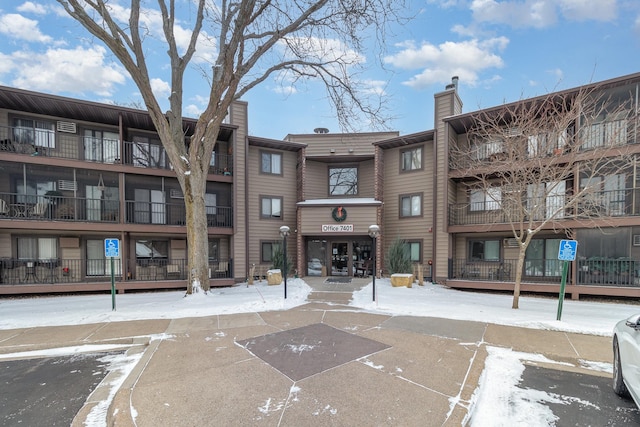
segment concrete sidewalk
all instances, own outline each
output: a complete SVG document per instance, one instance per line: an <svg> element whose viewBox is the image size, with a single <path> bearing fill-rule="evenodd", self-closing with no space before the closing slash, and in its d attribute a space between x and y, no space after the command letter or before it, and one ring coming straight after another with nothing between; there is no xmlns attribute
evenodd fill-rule
<svg viewBox="0 0 640 427"><path fill-rule="evenodd" d="M454 426L463 425L469 409L469 402L483 370L488 346L501 346L524 352L543 354L553 360L573 363L572 370L581 370L579 360L611 363L611 338L504 326L472 321L372 314L346 306L353 291L367 284L368 279L354 279L351 284L326 284L323 278L304 278L313 289L307 304L287 311L238 314L168 320L155 320L0 331L0 353L83 344L108 343L137 344L127 351L141 354L141 359L118 391L108 412L108 425L129 426ZM72 424L80 427L93 406L105 400L109 392L109 376L94 393ZM167 333L171 338L149 341L149 335Z"/></svg>

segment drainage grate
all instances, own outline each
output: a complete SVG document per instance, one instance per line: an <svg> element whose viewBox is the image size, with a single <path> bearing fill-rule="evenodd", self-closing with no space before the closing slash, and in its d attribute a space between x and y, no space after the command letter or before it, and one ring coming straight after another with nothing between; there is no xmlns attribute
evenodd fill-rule
<svg viewBox="0 0 640 427"><path fill-rule="evenodd" d="M294 381L298 381L308 377L346 363L380 351L391 346L373 340L348 333L324 324L314 324L303 327L244 340L237 342L242 346Z"/></svg>

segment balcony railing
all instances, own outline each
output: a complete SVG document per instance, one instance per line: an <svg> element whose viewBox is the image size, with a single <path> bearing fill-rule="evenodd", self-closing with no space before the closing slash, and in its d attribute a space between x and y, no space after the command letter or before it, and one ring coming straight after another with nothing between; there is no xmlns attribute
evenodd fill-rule
<svg viewBox="0 0 640 427"><path fill-rule="evenodd" d="M175 204L169 203L130 201L126 201L126 222L136 224L155 224L182 225L186 225L184 203L179 203ZM207 222L209 227L233 227L232 214L232 207L207 206Z"/></svg>
<svg viewBox="0 0 640 427"><path fill-rule="evenodd" d="M122 164L148 168L172 169L163 145L139 142L123 141L124 155L121 151L121 144L119 140L113 139L92 137L57 131L14 127L0 126L0 152L7 152L32 156L41 156L113 164ZM233 175L233 155L214 153L212 157L209 173L221 175Z"/></svg>
<svg viewBox="0 0 640 427"><path fill-rule="evenodd" d="M96 222L119 222L119 202L115 200L109 200L75 197L31 195L12 193L0 193L0 219L43 220L81 221Z"/></svg>
<svg viewBox="0 0 640 427"><path fill-rule="evenodd" d="M449 157L449 166L450 170L473 168L485 166L497 161L512 161L516 158L521 159L547 157L561 155L566 152L565 148L571 143L571 139L566 133L556 134L523 135L516 132L508 134L506 130L501 134L497 135L498 141L488 140L468 148L463 148L458 151L452 150ZM580 138L577 143L580 151L585 151L603 148L639 143L637 123L635 119L621 119L617 120L609 120L582 126L577 135ZM511 137L509 146L506 146L498 140Z"/></svg>
<svg viewBox="0 0 640 427"><path fill-rule="evenodd" d="M549 196L536 203L533 220L537 221L546 219L546 215L551 215L560 209L560 213L555 216L555 220L572 219L592 219L631 216L640 216L640 189L622 189L618 190L603 191L585 196L578 206L561 210L566 201L566 196ZM508 223L510 216L508 210L509 201L494 201L475 203L467 203L449 204L448 225L471 225L504 224Z"/></svg>
<svg viewBox="0 0 640 427"><path fill-rule="evenodd" d="M36 284L95 283L109 282L111 278L111 261L106 259L61 259L33 260L9 258L0 259L0 286L7 285ZM114 276L117 281L144 281L187 280L188 264L187 260L155 258L156 259L114 260ZM232 278L233 264L231 259L209 260L209 277L213 279L220 278Z"/></svg>
<svg viewBox="0 0 640 427"><path fill-rule="evenodd" d="M587 259L578 259L576 263L577 273L576 284L587 286L640 287L640 260L629 258L616 258L595 257ZM511 282L515 281L515 275L517 260L513 259L508 259L497 261L490 261L457 259L452 261L448 278L462 280ZM526 282L559 284L561 280L562 268L562 261L555 259L526 259L523 266L522 281ZM571 276L567 279L571 283Z"/></svg>
<svg viewBox="0 0 640 427"><path fill-rule="evenodd" d="M120 223L120 204L118 200L110 200L76 197L29 195L12 193L0 193L0 221L4 219L36 220L43 221L71 221ZM163 203L132 201L126 201L126 222L136 224L152 224L185 225L185 208L184 203ZM233 227L233 209L229 207L207 206L207 222L209 227L219 227L228 228Z"/></svg>

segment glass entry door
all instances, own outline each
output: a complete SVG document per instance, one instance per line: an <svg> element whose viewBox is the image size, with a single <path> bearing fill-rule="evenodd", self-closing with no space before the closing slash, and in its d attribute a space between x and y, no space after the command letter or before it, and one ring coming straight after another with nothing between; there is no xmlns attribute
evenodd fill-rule
<svg viewBox="0 0 640 427"><path fill-rule="evenodd" d="M348 242L332 242L331 247L331 276L350 276L349 271L350 262L349 258L349 246Z"/></svg>

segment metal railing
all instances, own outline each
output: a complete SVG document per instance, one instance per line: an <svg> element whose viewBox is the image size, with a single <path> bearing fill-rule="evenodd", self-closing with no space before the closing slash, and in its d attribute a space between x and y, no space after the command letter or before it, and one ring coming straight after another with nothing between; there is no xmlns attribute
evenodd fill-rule
<svg viewBox="0 0 640 427"><path fill-rule="evenodd" d="M578 206L562 209L566 201L566 196L549 196L541 199L536 205L533 215L533 220L544 220L546 215L550 215L560 210L560 214L555 216L555 220L570 219L591 219L630 216L640 216L640 189L622 189L615 190L603 191L588 195L583 197ZM457 225L505 224L509 222L509 201L491 201L475 203L457 203L449 205L448 225ZM527 207L526 200L522 204Z"/></svg>
<svg viewBox="0 0 640 427"><path fill-rule="evenodd" d="M182 225L186 225L185 214L185 207L184 203L164 203L154 202L126 201L126 222L134 224L155 224ZM222 227L226 228L233 227L232 214L234 210L230 207L216 207L207 207L207 222L209 227Z"/></svg>
<svg viewBox="0 0 640 427"><path fill-rule="evenodd" d="M575 281L576 285L588 285L621 287L640 286L640 260L635 260L631 258L616 258L594 257L593 258L576 260L577 276ZM517 263L517 259L509 259L494 261L455 259L450 262L449 278L476 281L485 281L514 282ZM522 282L559 284L562 276L562 261L555 259L526 259L523 266ZM571 284L572 278L568 277L567 281Z"/></svg>
<svg viewBox="0 0 640 427"><path fill-rule="evenodd" d="M81 221L96 222L119 222L119 202L115 200L107 200L77 197L30 195L11 193L0 193L0 219L43 220Z"/></svg>
<svg viewBox="0 0 640 427"><path fill-rule="evenodd" d="M102 283L111 281L111 263L109 259L61 259L31 260L25 259L5 258L0 260L0 285L43 284L86 283ZM143 281L186 280L188 276L188 260L155 258L156 259L114 260L114 276L117 281ZM210 279L232 278L233 264L233 259L209 260L209 275Z"/></svg>
<svg viewBox="0 0 640 427"><path fill-rule="evenodd" d="M120 140L105 138L100 138L50 130L19 127L0 126L0 152L7 152L32 156L42 156L101 163L130 165L138 167L165 169L171 169L164 147L158 143L135 142L123 141L121 146ZM209 173L220 175L233 175L233 155L227 154L213 153Z"/></svg>

